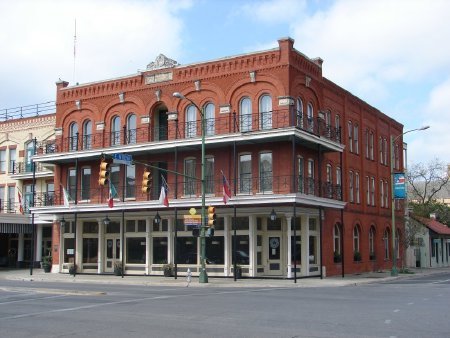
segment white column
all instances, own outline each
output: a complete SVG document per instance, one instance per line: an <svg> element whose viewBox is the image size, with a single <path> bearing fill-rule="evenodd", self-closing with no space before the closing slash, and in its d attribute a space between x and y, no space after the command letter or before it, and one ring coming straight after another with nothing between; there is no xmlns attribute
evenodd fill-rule
<svg viewBox="0 0 450 338"><path fill-rule="evenodd" d="M151 247L151 239L150 235L152 223L152 219L149 217L147 217L146 220L146 261L145 274L148 275L150 274L151 268L151 258L152 260L150 245Z"/></svg>
<svg viewBox="0 0 450 338"><path fill-rule="evenodd" d="M23 262L24 258L24 235L23 233L19 233L18 236L18 241L17 258L17 262Z"/></svg>
<svg viewBox="0 0 450 338"><path fill-rule="evenodd" d="M301 263L302 261L301 268L301 275L304 276L309 276L309 215L305 214L306 215L301 215Z"/></svg>
<svg viewBox="0 0 450 338"><path fill-rule="evenodd" d="M256 276L257 268L257 246L256 225L256 216L252 215L250 216L249 217L249 247L250 259L249 274L252 278Z"/></svg>
<svg viewBox="0 0 450 338"><path fill-rule="evenodd" d="M231 238L230 229L233 228L229 225L231 225L232 218L229 216L224 216L224 251L225 249L224 256L224 276L230 276L230 265L232 261L231 258L232 253L231 246Z"/></svg>
<svg viewBox="0 0 450 338"><path fill-rule="evenodd" d="M104 271L104 262L105 252L104 247L105 241L104 236L105 230L105 226L102 219L98 219L100 220L97 220L98 224L98 268L97 270L99 274L103 273Z"/></svg>
<svg viewBox="0 0 450 338"><path fill-rule="evenodd" d="M82 228L79 221L77 221L76 228L76 239L75 258L75 263L78 267L77 272L81 272L82 252L83 245L82 240Z"/></svg>
<svg viewBox="0 0 450 338"><path fill-rule="evenodd" d="M291 222L292 218L291 216L286 216L286 225L287 231L286 229L287 239L287 256L286 254L287 260L287 278L291 278L292 276L292 266L291 264L292 260L291 251L292 253L291 246L291 240L292 234L291 232L292 226Z"/></svg>
<svg viewBox="0 0 450 338"><path fill-rule="evenodd" d="M36 262L40 262L42 259L42 242L43 232L43 228L42 224L37 224L36 227L36 241L35 256L35 260ZM48 255L47 251L44 255Z"/></svg>
<svg viewBox="0 0 450 338"><path fill-rule="evenodd" d="M168 254L167 252L168 259L168 263L170 263L174 264L175 260L174 259L173 251L174 243L174 235L173 237L174 229L174 220L171 216L171 218L168 218L168 231L167 246Z"/></svg>

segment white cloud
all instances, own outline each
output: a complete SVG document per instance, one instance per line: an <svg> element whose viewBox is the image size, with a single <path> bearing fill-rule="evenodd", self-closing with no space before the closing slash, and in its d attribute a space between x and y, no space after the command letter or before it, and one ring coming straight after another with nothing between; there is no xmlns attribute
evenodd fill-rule
<svg viewBox="0 0 450 338"><path fill-rule="evenodd" d="M54 83L60 78L73 83L74 77L73 66L74 28L75 18L77 22L76 67L75 80L80 83L121 76L134 73L139 69L144 69L160 52L176 59L180 54L182 23L177 17L177 11L189 7L191 1L122 1L118 0L102 1L81 0L77 1L57 1L44 0L34 1L0 2L0 10L2 17L0 24L0 38L3 48L0 70L3 82L9 85L0 92L0 107L4 107L2 101L15 102L18 106L54 98L55 88ZM31 102L23 102L25 92Z"/></svg>
<svg viewBox="0 0 450 338"><path fill-rule="evenodd" d="M450 2L445 0L426 1L422 0L399 0L395 1L385 0L370 1L352 0L337 0L333 6L324 11L317 12L312 16L294 25L294 36L305 53L312 56L321 56L324 60L324 74L345 87L356 87L360 81L378 83L385 86L394 81L410 83L420 81L432 72L439 72L443 70L450 70L450 45L444 42L450 39L450 22L447 18L450 11ZM368 96L373 88L367 87L360 90L359 95Z"/></svg>
<svg viewBox="0 0 450 338"><path fill-rule="evenodd" d="M272 24L293 20L297 20L301 19L300 13L302 13L306 8L306 0L272 0L268 1L258 1L242 5L241 10L251 18L265 23Z"/></svg>

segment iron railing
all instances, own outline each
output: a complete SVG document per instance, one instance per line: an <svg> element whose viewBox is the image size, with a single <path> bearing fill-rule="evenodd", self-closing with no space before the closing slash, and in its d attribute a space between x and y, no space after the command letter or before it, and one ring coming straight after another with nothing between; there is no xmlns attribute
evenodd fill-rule
<svg viewBox="0 0 450 338"><path fill-rule="evenodd" d="M146 126L134 129L127 129L125 125L123 130L113 131L101 131L88 135L74 135L61 137L54 140L37 142L38 153L58 153L127 145L128 144L145 143L165 140L197 138L201 137L201 120L182 122L175 120L169 122L167 126L151 128ZM235 113L213 119L207 119L205 128L206 136L220 135L241 132L249 133L264 130L270 130L294 127L320 137L326 138L341 144L341 129L329 125L322 119L317 117L310 119L293 109L282 109L273 111L239 116Z"/></svg>
<svg viewBox="0 0 450 338"><path fill-rule="evenodd" d="M296 177L288 176L266 177L248 177L244 179L237 179L236 192L235 195L233 186L230 187L232 191L232 195L253 196L264 194L269 195L278 195L291 193L295 193L309 195L337 200L342 200L342 190L340 186L318 181L316 179L304 177ZM128 201L147 201L158 200L161 188L161 186L153 186L149 193L141 193L141 185L131 182L125 187L120 183L113 183L117 194L114 198L115 201L127 202ZM109 186L90 188L92 187L83 186L77 190L77 196L75 196L75 187L68 187L69 200L73 202L77 199L78 204L100 204L108 202L109 194ZM178 194L177 198L201 198L201 181L189 179L185 181L178 180ZM50 193L36 193L35 207L41 207L55 205L64 205L63 191L61 187L60 191ZM207 197L223 197L223 183L222 179L215 179L213 180L206 180L205 189ZM168 181L168 195L169 199L175 199L175 183Z"/></svg>
<svg viewBox="0 0 450 338"><path fill-rule="evenodd" d="M12 108L0 109L0 121L7 121L7 120L39 116L57 112L56 109L55 101L50 101L31 105L16 107Z"/></svg>

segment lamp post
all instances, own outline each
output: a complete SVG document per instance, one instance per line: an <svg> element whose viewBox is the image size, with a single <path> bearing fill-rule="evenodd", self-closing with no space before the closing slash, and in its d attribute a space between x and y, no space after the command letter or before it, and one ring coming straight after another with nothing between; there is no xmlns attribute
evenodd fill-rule
<svg viewBox="0 0 450 338"><path fill-rule="evenodd" d="M425 126L420 128L409 130L405 132L394 137L391 134L390 141L390 146L391 154L390 163L391 185L391 212L392 222L391 220L392 226L392 254L393 260L391 272L391 276L398 276L397 261L396 235L395 214L395 204L394 181L394 163L395 159L394 150L394 145L397 140L402 136L408 133L416 131L420 131L425 130L429 128L429 126Z"/></svg>
<svg viewBox="0 0 450 338"><path fill-rule="evenodd" d="M185 99L189 101L193 105L194 105L199 112L201 117L201 198L202 196L201 213L202 221L200 231L200 252L201 270L199 276L199 283L208 283L208 278L205 265L206 247L205 229L206 229L205 202L205 118L204 113L200 107L190 99L186 97L182 94L178 92L174 92L173 96L180 99Z"/></svg>

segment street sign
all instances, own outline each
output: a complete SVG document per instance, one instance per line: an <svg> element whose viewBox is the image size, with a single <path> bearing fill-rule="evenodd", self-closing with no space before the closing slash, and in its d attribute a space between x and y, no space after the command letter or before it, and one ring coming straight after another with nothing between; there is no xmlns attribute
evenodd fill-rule
<svg viewBox="0 0 450 338"><path fill-rule="evenodd" d="M132 156L127 154L126 154L114 153L116 154L112 154L113 159L113 163L120 164L131 165L132 163Z"/></svg>
<svg viewBox="0 0 450 338"><path fill-rule="evenodd" d="M201 215L183 215L184 217L184 224L189 227L200 227L201 225Z"/></svg>

